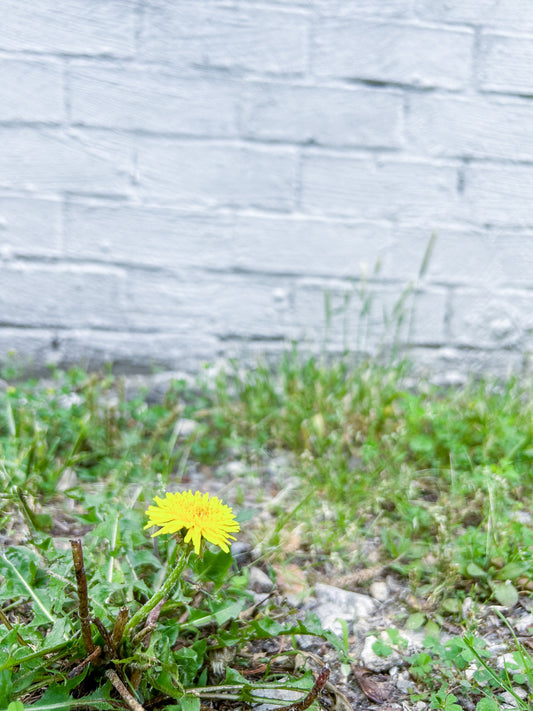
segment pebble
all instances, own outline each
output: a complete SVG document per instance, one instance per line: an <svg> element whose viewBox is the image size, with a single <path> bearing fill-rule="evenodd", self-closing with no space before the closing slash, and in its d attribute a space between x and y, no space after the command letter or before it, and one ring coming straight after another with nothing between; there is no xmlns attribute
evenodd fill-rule
<svg viewBox="0 0 533 711"><path fill-rule="evenodd" d="M174 427L174 433L177 437L182 438L187 438L193 434L198 427L198 422L187 418L179 418Z"/></svg>
<svg viewBox="0 0 533 711"><path fill-rule="evenodd" d="M238 460L233 460L226 463L224 467L223 467L226 473L233 477L237 477L245 474L248 470L248 465L244 461Z"/></svg>
<svg viewBox="0 0 533 711"><path fill-rule="evenodd" d="M382 581L375 581L370 585L369 590L371 597L381 602L385 602L389 596L389 592L388 587L386 583Z"/></svg>
<svg viewBox="0 0 533 711"><path fill-rule="evenodd" d="M379 639L375 636L370 634L365 640L361 655L361 664L372 671L381 672L389 670L394 666L400 663L401 657L399 653L393 650L391 654L387 656L380 656L375 653L372 647Z"/></svg>
<svg viewBox="0 0 533 711"><path fill-rule="evenodd" d="M516 699L508 690L499 695L497 700L509 705L511 709L516 709ZM521 687L514 687L513 690L521 699L525 699L527 696L526 690Z"/></svg>
<svg viewBox="0 0 533 711"><path fill-rule="evenodd" d="M249 570L249 579L248 584L250 589L257 593L267 593L272 591L275 585L266 573L256 566L252 566Z"/></svg>
<svg viewBox="0 0 533 711"><path fill-rule="evenodd" d="M517 620L514 624L516 631L520 633L529 633L529 628L533 627L533 614L530 613Z"/></svg>
<svg viewBox="0 0 533 711"><path fill-rule="evenodd" d="M261 697L271 698L273 699L272 703L265 702L254 706L255 711L268 711L271 709L276 709L285 704L282 702L290 703L290 702L294 703L302 699L303 692L289 689L276 689L262 688L260 692Z"/></svg>
<svg viewBox="0 0 533 711"><path fill-rule="evenodd" d="M510 674L516 674L522 671L514 656L513 652L509 652L499 656L496 661L496 665L498 669L502 669L506 668Z"/></svg>
<svg viewBox="0 0 533 711"><path fill-rule="evenodd" d="M412 680L408 671L403 671L398 674L395 678L396 685L399 691L406 694L409 693L409 690L414 688L414 684Z"/></svg>
<svg viewBox="0 0 533 711"><path fill-rule="evenodd" d="M349 591L333 586L321 583L316 583L314 591L316 602L313 611L318 617L324 628L340 636L343 634L343 626L339 620L343 620L351 626L361 618L366 618L374 612L376 605L376 601L369 596Z"/></svg>
<svg viewBox="0 0 533 711"><path fill-rule="evenodd" d="M251 561L252 555L252 546L248 542L238 540L233 542L231 546L231 552L234 559L238 567L240 568L247 564Z"/></svg>

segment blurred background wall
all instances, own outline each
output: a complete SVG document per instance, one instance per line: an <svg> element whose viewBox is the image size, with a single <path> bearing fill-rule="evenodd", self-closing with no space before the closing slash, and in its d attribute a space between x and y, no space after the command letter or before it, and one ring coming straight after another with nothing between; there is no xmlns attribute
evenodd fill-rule
<svg viewBox="0 0 533 711"><path fill-rule="evenodd" d="M0 33L0 361L15 351L17 361L39 367L47 363L96 365L110 360L128 370L193 369L202 361L245 352L277 352L293 339L333 350L351 349L369 353L392 341L407 343L416 361L438 372L521 369L527 362L533 334L533 3L528 0L32 0L1 0Z"/></svg>

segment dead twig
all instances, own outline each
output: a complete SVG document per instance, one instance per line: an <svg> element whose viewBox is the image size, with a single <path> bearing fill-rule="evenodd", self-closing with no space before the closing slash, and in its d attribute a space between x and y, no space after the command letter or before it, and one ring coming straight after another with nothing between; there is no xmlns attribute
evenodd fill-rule
<svg viewBox="0 0 533 711"><path fill-rule="evenodd" d="M129 615L129 611L127 607L122 607L119 612L115 621L111 636L111 641L113 649L116 650L121 642L123 635L125 626L127 622Z"/></svg>
<svg viewBox="0 0 533 711"><path fill-rule="evenodd" d="M102 648L99 646L97 646L92 653L87 656L82 662L75 667L67 674L67 678L71 679L75 677L80 674L87 665L97 660L102 652Z"/></svg>
<svg viewBox="0 0 533 711"><path fill-rule="evenodd" d="M79 614L83 643L86 651L89 655L94 652L95 648L90 625L88 600L87 581L84 567L83 554L81 539L72 539L70 540L76 578L79 602Z"/></svg>
<svg viewBox="0 0 533 711"><path fill-rule="evenodd" d="M134 697L128 690L115 671L109 668L105 673L105 674L124 701L133 711L147 711Z"/></svg>

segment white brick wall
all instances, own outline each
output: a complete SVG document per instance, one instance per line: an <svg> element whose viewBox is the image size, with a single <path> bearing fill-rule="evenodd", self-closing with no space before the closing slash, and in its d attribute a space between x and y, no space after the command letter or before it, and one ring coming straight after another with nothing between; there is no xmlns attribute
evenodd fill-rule
<svg viewBox="0 0 533 711"><path fill-rule="evenodd" d="M293 337L321 345L327 330L328 348L375 352L393 339L395 307L410 286L398 339L409 343L415 360L445 374L481 368L501 372L526 366L533 344L533 3L529 0L93 0L34 1L2 0L0 46L0 363L14 350L20 361L38 368L48 363L97 365L111 359L123 369L148 370L156 365L185 370L240 349L277 351ZM425 274L418 275L432 233L436 241Z"/></svg>

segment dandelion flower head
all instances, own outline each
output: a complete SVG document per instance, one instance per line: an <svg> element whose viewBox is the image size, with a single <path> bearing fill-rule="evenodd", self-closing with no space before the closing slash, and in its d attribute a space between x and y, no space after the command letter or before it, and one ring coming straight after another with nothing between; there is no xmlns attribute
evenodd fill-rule
<svg viewBox="0 0 533 711"><path fill-rule="evenodd" d="M218 497L197 491L193 494L190 490L182 493L171 493L167 492L164 498L154 497L155 505L150 505L147 510L149 520L145 528L153 526L161 526L160 530L151 535L155 536L167 533L174 534L186 529L184 542L188 543L192 541L196 554L200 553L201 541L202 537L221 548L225 552L229 551L229 541L236 538L229 534L240 531L240 527L234 516L232 509L223 503Z"/></svg>

